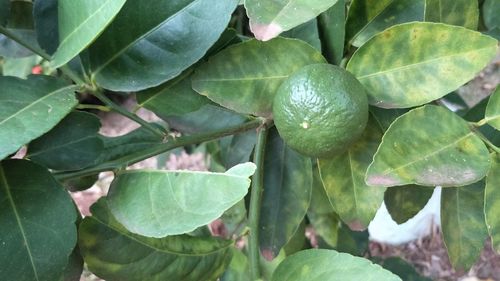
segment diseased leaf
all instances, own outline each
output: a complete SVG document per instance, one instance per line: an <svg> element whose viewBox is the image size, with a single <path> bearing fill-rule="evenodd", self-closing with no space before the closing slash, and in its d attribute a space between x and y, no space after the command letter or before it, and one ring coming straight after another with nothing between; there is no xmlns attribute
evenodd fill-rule
<svg viewBox="0 0 500 281"><path fill-rule="evenodd" d="M483 17L484 22L485 26L489 29L500 28L500 18L498 15L498 11L500 11L500 0L485 0L482 7Z"/></svg>
<svg viewBox="0 0 500 281"><path fill-rule="evenodd" d="M314 18L335 4L338 0L275 0L271 1L259 0L246 0L244 4L250 21L250 29L258 40L267 41L276 37L282 32L293 28Z"/></svg>
<svg viewBox="0 0 500 281"><path fill-rule="evenodd" d="M27 80L11 77L0 76L0 88L3 92L0 96L0 159L4 158L10 154L16 151L25 144L47 132L59 122L77 103L74 92L77 87L68 85L63 81L53 77L37 75L38 76L30 76Z"/></svg>
<svg viewBox="0 0 500 281"><path fill-rule="evenodd" d="M476 30L478 26L479 11L478 6L478 0L426 0L426 10L425 19L426 21L437 22L453 25L467 27L465 28Z"/></svg>
<svg viewBox="0 0 500 281"><path fill-rule="evenodd" d="M139 106L143 107L155 113L156 115L165 120L170 116L178 116L199 110L203 106L210 103L210 100L200 95L191 88L191 72L187 72L174 79L159 86L135 93L136 95Z"/></svg>
<svg viewBox="0 0 500 281"><path fill-rule="evenodd" d="M409 23L394 26L376 35L355 52L347 66L347 70L353 73L367 89L370 104L385 108L405 108L424 104L439 98L455 90L470 80L493 59L497 51L497 40L477 32L459 27L433 23Z"/></svg>
<svg viewBox="0 0 500 281"><path fill-rule="evenodd" d="M106 29L103 33L89 48L89 54L92 76L99 85L107 89L126 92L141 90L155 86L174 78L205 55L207 51L217 40L227 26L231 15L237 4L237 0L180 0L174 1L152 0L146 5L141 1L127 1L112 23Z"/></svg>
<svg viewBox="0 0 500 281"><path fill-rule="evenodd" d="M489 168L489 159L488 150L480 138L473 133L466 122L452 112L439 106L427 105L410 111L397 119L386 132L369 168L366 175L367 184L375 186L391 186L413 184L428 186L437 186L450 187L467 185L478 181L485 176Z"/></svg>
<svg viewBox="0 0 500 281"><path fill-rule="evenodd" d="M488 233L485 222L484 207L484 191L485 187L484 180L471 185L455 188L443 189L441 197L441 226L443 237L451 263L455 269L468 271L479 257Z"/></svg>
<svg viewBox="0 0 500 281"><path fill-rule="evenodd" d="M364 180L366 171L381 140L382 135L380 130L374 122L370 121L365 131L358 141L351 146L346 152L342 154L329 159L319 159L318 164L321 178L329 200L333 208L342 220L345 223L353 230L361 231L367 228L383 201L384 193L385 189L380 187L371 187L366 184Z"/></svg>
<svg viewBox="0 0 500 281"><path fill-rule="evenodd" d="M363 0L353 0L350 5L346 26L346 38L352 46L360 47L370 39L374 35L394 25L414 21L423 21L425 13L425 0L383 0L379 1Z"/></svg>
<svg viewBox="0 0 500 281"><path fill-rule="evenodd" d="M69 195L52 176L49 171L42 167L25 160L5 160L0 163L0 223L0 246L2 254L0 256L0 280L30 281L53 281L58 279L63 273L68 262L68 258L76 245L77 233L75 222L77 216L75 208Z"/></svg>
<svg viewBox="0 0 500 281"><path fill-rule="evenodd" d="M500 130L500 86L496 88L496 89L490 97L489 100L485 113L485 117L488 123L488 124L492 126L498 130Z"/></svg>
<svg viewBox="0 0 500 281"><path fill-rule="evenodd" d="M499 217L500 203L500 156L497 152L490 155L492 159L492 164L489 172L486 178L485 197L485 204L484 208L486 221L489 233L492 239L492 245L496 252L500 254L500 221Z"/></svg>
<svg viewBox="0 0 500 281"><path fill-rule="evenodd" d="M197 172L185 171L135 170L125 171L117 176L111 185L107 201L111 211L118 221L126 227L131 232L150 237L162 237L186 233L192 231L198 227L205 225L220 217L222 213L242 199L247 193L250 182L248 178L254 173L256 166L252 163L246 163L235 166L224 173Z"/></svg>
<svg viewBox="0 0 500 281"><path fill-rule="evenodd" d="M98 133L101 126L99 118L92 114L78 111L71 113L66 117L55 127L50 131L29 144L28 149L27 157L33 161L55 170L76 170L85 168L96 162L97 159L104 150L104 146L103 141L99 138Z"/></svg>
<svg viewBox="0 0 500 281"><path fill-rule="evenodd" d="M60 42L59 46L54 54L51 62L51 66L56 68L65 64L80 53L84 49L99 35L112 20L126 2L126 0L87 0L83 1L67 0L58 0L58 21Z"/></svg>
<svg viewBox="0 0 500 281"><path fill-rule="evenodd" d="M108 281L143 281L146 275L150 281L172 280L197 281L201 280L214 281L224 272L231 259L231 248L232 241L208 237L197 237L185 235L179 236L170 236L159 239L140 236L129 232L120 224L116 220L112 215L106 204L105 199L101 199L91 207L92 216L85 218L80 226L79 233L79 244L85 261L92 272Z"/></svg>
<svg viewBox="0 0 500 281"><path fill-rule="evenodd" d="M338 0L332 7L319 15L318 20L318 29L321 40L323 53L329 63L340 65L342 59L344 54L345 29L346 7L345 0Z"/></svg>
<svg viewBox="0 0 500 281"><path fill-rule="evenodd" d="M366 259L339 252L333 250L315 249L310 250L305 250L288 257L278 266L272 277L271 281L301 281L305 280L312 281L357 281L361 280L370 281L402 281L399 277Z"/></svg>
<svg viewBox="0 0 500 281"><path fill-rule="evenodd" d="M423 209L433 194L433 190L432 188L409 185L407 186L389 187L384 194L384 202L390 215L396 223L401 224L415 216L419 211Z"/></svg>
<svg viewBox="0 0 500 281"><path fill-rule="evenodd" d="M272 115L272 101L279 86L287 77L300 68L306 65L325 62L320 52L309 45L299 40L293 39L278 38L265 43L255 40L249 40L239 44L233 45L220 52L198 68L192 79L192 88L199 93L206 96L213 101L239 113L268 117Z"/></svg>
<svg viewBox="0 0 500 281"><path fill-rule="evenodd" d="M276 129L272 129L269 134L266 146L266 153L264 163L264 188L261 205L259 227L259 244L262 255L268 260L274 259L279 253L283 246L288 243L304 218L306 214L311 199L312 177L312 166L310 158L304 156L287 147L279 135Z"/></svg>
<svg viewBox="0 0 500 281"><path fill-rule="evenodd" d="M59 45L59 31L58 4L59 0L35 0L33 10L34 24L38 43L46 52L52 55L57 49Z"/></svg>

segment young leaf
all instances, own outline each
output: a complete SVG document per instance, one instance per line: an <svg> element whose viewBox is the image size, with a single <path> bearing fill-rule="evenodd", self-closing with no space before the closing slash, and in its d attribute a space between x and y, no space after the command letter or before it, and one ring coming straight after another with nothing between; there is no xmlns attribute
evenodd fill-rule
<svg viewBox="0 0 500 281"><path fill-rule="evenodd" d="M355 53L347 65L347 70L353 73L366 88L369 95L369 102L376 106L386 108L401 108L417 106L437 99L455 90L472 78L493 59L497 51L497 40L477 32L459 27L433 23L408 23L394 26L374 36L359 49Z"/></svg>
<svg viewBox="0 0 500 281"><path fill-rule="evenodd" d="M272 260L277 256L284 245L290 240L304 218L308 209L311 197L312 179L312 166L310 158L305 157L286 146L275 128L269 132L266 148L266 154L264 162L264 191L262 197L259 226L259 245L263 256L268 260Z"/></svg>
<svg viewBox="0 0 500 281"><path fill-rule="evenodd" d="M361 46L366 42L374 35L393 25L415 21L423 21L425 12L425 0L384 0L380 1L362 0L353 0L350 6L346 26L346 37L350 44L357 47Z"/></svg>
<svg viewBox="0 0 500 281"><path fill-rule="evenodd" d="M485 117L488 122L488 124L492 126L498 130L500 130L500 86L496 88L496 89L490 97L489 100L485 113Z"/></svg>
<svg viewBox="0 0 500 281"><path fill-rule="evenodd" d="M455 269L461 269L468 271L479 257L488 233L485 223L484 206L484 180L471 185L457 188L443 189L441 199L441 226L444 240L451 263Z"/></svg>
<svg viewBox="0 0 500 281"><path fill-rule="evenodd" d="M256 0L245 0L245 6L250 22L250 29L258 40L267 41L276 37L282 32L289 30L312 19L329 8L337 2L337 0L310 0L306 1L300 0L276 0L272 1Z"/></svg>
<svg viewBox="0 0 500 281"><path fill-rule="evenodd" d="M0 243L2 251L0 258L1 269L0 274L0 280L31 281L35 280L42 281L53 281L58 279L63 273L68 262L68 258L76 245L77 235L75 221L77 217L75 208L70 197L45 168L24 160L7 160L0 163L0 224Z"/></svg>
<svg viewBox="0 0 500 281"><path fill-rule="evenodd" d="M318 27L321 40L323 53L328 61L330 63L340 65L342 59L344 54L345 29L346 7L345 0L338 0L333 6L318 16Z"/></svg>
<svg viewBox="0 0 500 281"><path fill-rule="evenodd" d="M126 2L126 0L87 0L83 1L67 0L58 0L58 19L60 43L58 48L53 57L50 65L54 68L60 67L65 64L80 53L84 49L99 35L112 20Z"/></svg>
<svg viewBox="0 0 500 281"><path fill-rule="evenodd" d="M104 146L103 141L99 138L98 133L101 125L98 117L89 113L76 111L71 113L60 122L59 124L46 134L30 143L28 149L27 157L33 161L55 170L75 170L82 169L94 163L104 150Z"/></svg>
<svg viewBox="0 0 500 281"><path fill-rule="evenodd" d="M286 78L301 67L311 64L326 62L320 52L308 44L295 39L278 38L265 43L255 40L251 40L231 46L220 52L198 68L192 79L192 85L194 90L221 105L240 113L251 114L268 117L272 115L272 102L277 89Z"/></svg>
<svg viewBox="0 0 500 281"><path fill-rule="evenodd" d="M374 122L370 122L360 140L352 145L347 152L330 159L318 159L318 165L321 176L328 198L334 209L339 216L351 229L359 231L366 229L382 203L385 189L384 188L367 186L364 180L366 171L379 144L382 136L382 133Z"/></svg>
<svg viewBox="0 0 500 281"><path fill-rule="evenodd" d="M432 196L433 192L432 188L409 185L407 186L389 187L384 194L384 202L390 215L396 223L401 224L413 217L421 210L422 210Z"/></svg>
<svg viewBox="0 0 500 281"><path fill-rule="evenodd" d="M131 233L118 223L111 213L104 198L100 200L90 208L93 215L84 219L80 226L79 233L79 245L85 261L91 271L100 277L110 281L143 281L146 275L148 280L174 280L197 281L201 280L214 281L224 272L231 259L231 248L232 241L213 238L194 237L186 235L178 236L171 236L159 239L145 237Z"/></svg>
<svg viewBox="0 0 500 281"><path fill-rule="evenodd" d="M397 119L386 132L369 168L366 175L367 184L375 186L391 186L413 184L428 186L435 186L439 185L445 187L461 186L476 182L485 176L489 168L489 155L488 150L480 138L472 132L465 121L450 111L441 107L431 105L427 105L410 111Z"/></svg>
<svg viewBox="0 0 500 281"><path fill-rule="evenodd" d="M201 58L216 41L227 26L231 15L237 4L237 0L180 0L175 2L159 0L152 0L146 5L141 1L127 1L114 20L97 40L89 47L89 55L92 75L97 83L104 88L116 91L136 91L159 85L175 77Z"/></svg>
<svg viewBox="0 0 500 281"><path fill-rule="evenodd" d="M0 87L2 91L0 98L0 159L4 158L10 154L16 151L23 145L40 136L48 131L67 115L78 102L75 97L74 91L77 87L68 85L63 81L52 77L39 75L37 76L30 76L27 80L11 77L0 76Z"/></svg>
<svg viewBox="0 0 500 281"><path fill-rule="evenodd" d="M38 43L46 52L52 55L57 49L59 45L59 33L58 24L59 20L58 15L58 0L38 0L34 2L33 12L34 24Z"/></svg>
<svg viewBox="0 0 500 281"><path fill-rule="evenodd" d="M426 0L426 8L425 19L426 21L437 22L453 25L467 27L465 28L476 30L478 26L479 12L477 0Z"/></svg>
<svg viewBox="0 0 500 281"><path fill-rule="evenodd" d="M484 24L489 29L500 28L500 18L498 15L498 11L500 11L500 0L485 0L482 7Z"/></svg>
<svg viewBox="0 0 500 281"><path fill-rule="evenodd" d="M492 245L496 252L500 254L500 220L498 216L500 208L500 154L491 154L492 164L489 172L486 178L485 197L485 205L484 207L485 211L486 221L489 233L492 238Z"/></svg>
<svg viewBox="0 0 500 281"><path fill-rule="evenodd" d="M164 237L168 235L173 235L186 233L211 222L222 215L222 213L238 202L246 195L251 181L247 178L255 172L255 165L251 163L244 163L236 166L224 173L195 172L187 171L172 171L134 170L126 171L118 175L111 185L108 197L108 204L114 216L122 224L131 232L150 237Z"/></svg>
<svg viewBox="0 0 500 281"><path fill-rule="evenodd" d="M333 250L314 249L312 250L304 250L286 258L277 268L272 277L271 281L301 281L305 280L312 281L357 281L361 280L370 281L402 281L399 277L384 269L378 265L371 263L369 260L344 253L340 253Z"/></svg>
<svg viewBox="0 0 500 281"><path fill-rule="evenodd" d="M189 72L178 77L159 86L135 93L136 95L139 106L143 107L155 113L159 117L165 120L170 116L178 116L199 110L203 106L210 103L209 99L200 95L191 88L191 76Z"/></svg>

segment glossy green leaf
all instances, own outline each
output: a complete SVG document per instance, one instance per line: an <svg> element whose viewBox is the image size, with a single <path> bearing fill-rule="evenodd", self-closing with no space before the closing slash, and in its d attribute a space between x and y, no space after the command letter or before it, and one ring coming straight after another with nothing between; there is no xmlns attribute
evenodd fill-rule
<svg viewBox="0 0 500 281"><path fill-rule="evenodd" d="M69 261L62 276L60 277L58 281L80 281L84 266L84 262L79 249L77 245L69 257Z"/></svg>
<svg viewBox="0 0 500 281"><path fill-rule="evenodd" d="M485 117L488 123L488 124L492 126L498 130L500 130L500 86L496 88L496 89L490 97L489 100L485 113Z"/></svg>
<svg viewBox="0 0 500 281"><path fill-rule="evenodd" d="M86 176L78 178L73 178L62 181L61 184L68 190L72 192L76 192L85 190L91 187L98 181L99 177L97 173L94 175Z"/></svg>
<svg viewBox="0 0 500 281"><path fill-rule="evenodd" d="M348 42L354 46L359 47L365 43L374 35L394 25L414 21L423 21L425 13L425 0L384 0L380 1L362 0L353 0L350 6L346 26L346 38Z"/></svg>
<svg viewBox="0 0 500 281"><path fill-rule="evenodd" d="M500 253L500 221L499 217L500 203L500 154L491 154L492 164L489 172L486 178L485 197L485 207L484 205L486 221L489 233L492 238L492 245L496 252Z"/></svg>
<svg viewBox="0 0 500 281"><path fill-rule="evenodd" d="M355 52L347 66L347 70L353 73L366 88L369 95L369 102L376 106L386 108L401 108L417 106L437 99L455 90L470 80L493 59L497 51L497 40L477 32L459 27L433 23L407 23L392 27L376 35Z"/></svg>
<svg viewBox="0 0 500 281"><path fill-rule="evenodd" d="M403 259L398 257L390 257L380 261L379 262L377 257L375 261L379 264L385 269L390 271L394 274L398 275L402 280L407 281L433 281L430 279L422 276L416 271L414 267ZM371 258L372 262L375 258Z"/></svg>
<svg viewBox="0 0 500 281"><path fill-rule="evenodd" d="M159 86L135 93L136 95L139 106L143 107L155 113L156 115L165 120L170 116L178 116L199 110L203 106L210 103L210 100L200 95L191 88L191 77L189 72Z"/></svg>
<svg viewBox="0 0 500 281"><path fill-rule="evenodd" d="M281 263L273 274L272 281L302 281L306 280L311 281L357 281L361 280L368 281L402 281L399 277L384 269L378 265L371 263L369 260L344 253L340 253L333 250L314 249L302 251L287 258Z"/></svg>
<svg viewBox="0 0 500 281"><path fill-rule="evenodd" d="M35 0L33 10L34 24L38 43L46 52L52 55L57 49L59 45L59 29L58 24L59 20L58 15L58 0Z"/></svg>
<svg viewBox="0 0 500 281"><path fill-rule="evenodd" d="M89 113L76 111L69 114L55 127L46 134L30 143L28 149L27 157L33 161L55 170L75 170L82 169L94 163L104 150L104 145L98 134L101 124L98 117Z"/></svg>
<svg viewBox="0 0 500 281"><path fill-rule="evenodd" d="M478 6L478 0L426 0L426 10L425 19L426 21L437 22L453 25L467 27L465 28L476 30L478 26L479 11Z"/></svg>
<svg viewBox="0 0 500 281"><path fill-rule="evenodd" d="M272 1L258 0L245 0L245 6L250 22L250 29L258 40L267 41L276 37L282 32L293 28L314 18L335 4L338 0L276 0Z"/></svg>
<svg viewBox="0 0 500 281"><path fill-rule="evenodd" d="M307 211L311 199L312 179L312 166L310 158L304 156L287 147L279 135L276 129L272 129L269 134L266 146L266 153L264 163L264 188L261 205L259 227L259 244L262 255L268 260L272 260L277 256L284 245L287 244L297 230Z"/></svg>
<svg viewBox="0 0 500 281"><path fill-rule="evenodd" d="M198 68L192 79L193 89L217 103L237 112L269 117L272 113L272 101L279 86L287 77L300 68L306 65L325 62L320 52L302 41L293 39L278 38L268 42L262 42L255 40L251 40L231 46L220 52Z"/></svg>
<svg viewBox="0 0 500 281"><path fill-rule="evenodd" d="M7 160L0 163L0 224L0 248L2 253L0 257L0 280L30 281L53 281L58 279L63 273L68 262L68 258L76 245L77 233L75 223L77 215L70 196L51 175L49 171L42 167L25 160Z"/></svg>
<svg viewBox="0 0 500 281"><path fill-rule="evenodd" d="M196 172L188 171L132 170L124 172L118 175L111 185L108 197L108 204L116 219L121 223L131 232L151 237L162 237L190 232L199 227L207 224L218 218L225 211L242 199L247 193L251 181L247 178L254 173L256 166L252 163L244 163L236 166L223 173Z"/></svg>
<svg viewBox="0 0 500 281"><path fill-rule="evenodd" d="M48 131L58 123L77 103L74 92L76 86L69 86L63 81L52 77L39 75L37 76L30 76L27 80L11 77L0 76L0 88L3 92L0 96L0 144L0 159L4 158L10 154L16 151L23 145L40 136Z"/></svg>
<svg viewBox="0 0 500 281"><path fill-rule="evenodd" d="M237 0L178 0L174 1L152 0L146 5L141 1L127 1L114 20L97 40L89 47L89 53L92 76L99 85L107 89L118 91L135 91L159 85L177 76L187 68L200 59L217 40L227 26L231 15L237 4Z"/></svg>
<svg viewBox="0 0 500 281"><path fill-rule="evenodd" d="M364 180L366 171L379 144L382 136L382 133L374 122L370 122L358 142L354 143L346 152L329 159L319 159L318 164L321 176L328 198L334 209L339 216L351 229L359 231L366 229L382 203L385 189L380 187L371 187L366 184Z"/></svg>
<svg viewBox="0 0 500 281"><path fill-rule="evenodd" d="M478 259L488 234L487 228L485 223L484 206L484 191L485 187L484 180L471 185L455 188L443 189L441 197L441 226L443 237L451 263L455 269L468 271L471 267Z"/></svg>
<svg viewBox="0 0 500 281"><path fill-rule="evenodd" d="M321 51L321 42L319 37L318 28L318 24L316 19L313 19L296 27L286 32L282 33L283 37L299 39L303 41L308 43L319 51Z"/></svg>
<svg viewBox="0 0 500 281"><path fill-rule="evenodd" d="M65 64L80 53L84 49L99 35L112 20L124 5L127 0L87 0L83 1L67 0L58 0L58 20L60 44L58 48L52 57L51 66L56 68Z"/></svg>
<svg viewBox="0 0 500 281"><path fill-rule="evenodd" d="M500 18L498 14L500 10L500 0L485 0L482 7L483 17L484 22L485 26L489 29L499 28L500 26Z"/></svg>
<svg viewBox="0 0 500 281"><path fill-rule="evenodd" d="M340 65L342 58L343 60L344 51L345 31L346 5L345 0L339 0L330 8L318 16L318 27L321 40L323 53L325 56L329 63Z"/></svg>
<svg viewBox="0 0 500 281"><path fill-rule="evenodd" d="M409 185L407 186L389 187L384 194L384 202L390 215L396 223L401 224L413 217L421 210L422 210L432 196L433 192L432 188Z"/></svg>
<svg viewBox="0 0 500 281"><path fill-rule="evenodd" d="M233 241L214 238L195 237L186 235L178 236L171 236L159 239L145 237L131 233L116 221L107 206L104 198L90 208L93 215L84 219L79 230L79 245L85 261L91 271L100 277L108 281L143 281L146 275L148 280L153 281L173 280L196 281L202 280L215 281L224 271L231 258L230 247Z"/></svg>
<svg viewBox="0 0 500 281"><path fill-rule="evenodd" d="M34 30L33 15L32 16L33 3L30 1L12 0L10 3L10 9L7 20L4 26L9 32L13 34L24 42L31 46L37 46L36 37ZM33 52L23 46L15 41L5 36L0 33L0 56L17 58L22 57L32 56Z"/></svg>
<svg viewBox="0 0 500 281"><path fill-rule="evenodd" d="M490 166L488 151L481 139L472 132L466 122L452 112L439 106L428 105L412 110L398 118L390 127L385 134L381 143L366 174L366 181L369 185L378 186L391 186L413 184L428 186L441 186L446 187L461 186L476 182L483 178L486 174Z"/></svg>
<svg viewBox="0 0 500 281"><path fill-rule="evenodd" d="M226 137L220 140L221 152L221 158L225 168L229 168L238 164L248 161L250 157L254 147L256 143L257 135L255 129L247 132L231 136Z"/></svg>

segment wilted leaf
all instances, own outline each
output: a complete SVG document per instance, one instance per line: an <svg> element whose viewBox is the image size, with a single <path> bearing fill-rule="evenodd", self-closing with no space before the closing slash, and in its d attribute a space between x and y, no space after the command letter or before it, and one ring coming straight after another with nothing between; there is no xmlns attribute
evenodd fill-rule
<svg viewBox="0 0 500 281"><path fill-rule="evenodd" d="M47 169L25 160L7 160L0 163L0 224L0 246L2 254L0 256L0 280L30 281L53 281L58 279L63 273L68 262L68 258L76 245L77 234L75 222L77 216L75 208L69 195L51 175Z"/></svg>
<svg viewBox="0 0 500 281"><path fill-rule="evenodd" d="M217 40L227 26L231 15L237 4L237 0L179 0L174 2L159 0L152 0L145 5L142 1L127 1L116 17L103 33L89 48L89 56L92 75L99 86L116 91L136 91L159 85L177 76L183 71L200 59Z"/></svg>
<svg viewBox="0 0 500 281"><path fill-rule="evenodd" d="M374 35L394 25L414 21L423 21L425 13L425 0L381 0L377 1L365 0L353 0L350 5L346 26L346 35L347 39L353 46L360 47Z"/></svg>
<svg viewBox="0 0 500 281"><path fill-rule="evenodd" d="M383 200L385 188L368 186L364 180L366 171L379 144L382 136L381 132L375 123L370 121L364 133L357 142L352 145L346 152L342 154L329 159L319 159L318 162L319 169L324 186L329 199L334 209L339 216L351 229L359 231L366 229L371 220L373 219Z"/></svg>
<svg viewBox="0 0 500 281"><path fill-rule="evenodd" d="M93 114L77 111L69 114L55 127L50 131L29 144L28 149L27 157L33 161L55 170L75 170L82 169L96 162L96 161L105 148L103 142L99 137L98 132L101 126L99 118Z"/></svg>
<svg viewBox="0 0 500 281"><path fill-rule="evenodd" d="M446 109L438 106L427 105L410 111L397 119L386 132L369 168L366 175L366 181L369 185L380 186L391 186L413 184L428 186L461 186L476 182L485 176L489 168L489 153L481 139L474 134L464 120Z"/></svg>
<svg viewBox="0 0 500 281"><path fill-rule="evenodd" d="M347 70L353 73L366 88L369 95L370 104L385 108L400 108L411 107L427 103L443 96L455 90L470 80L493 59L497 51L497 40L477 32L459 27L433 23L408 23L394 26L374 36L359 49L355 53L347 65Z"/></svg>
<svg viewBox="0 0 500 281"><path fill-rule="evenodd" d="M378 265L371 263L369 260L344 253L340 253L333 250L313 249L315 250L305 250L288 257L278 266L272 277L272 281L302 281L306 280L311 281L357 281L361 280L368 281L402 281L399 277L384 269Z"/></svg>
<svg viewBox="0 0 500 281"><path fill-rule="evenodd" d="M310 158L304 156L287 147L279 135L276 129L272 129L269 134L266 146L266 151L264 163L264 191L262 197L259 226L259 244L262 254L267 260L271 260L277 256L284 245L287 244L297 230L307 211L311 199L312 177L312 166Z"/></svg>
<svg viewBox="0 0 500 281"><path fill-rule="evenodd" d="M270 116L272 112L272 103L276 92L281 83L290 75L300 68L306 65L325 62L320 52L302 41L293 39L278 38L265 43L255 40L251 40L231 46L220 52L198 68L192 78L193 88L197 92L222 105L237 112L262 116Z"/></svg>
<svg viewBox="0 0 500 281"><path fill-rule="evenodd" d="M258 0L246 0L244 4L250 21L250 29L258 40L266 41L277 37L281 32L289 30L314 18L335 4L338 0L310 0L306 1L300 0L276 0L272 1Z"/></svg>
<svg viewBox="0 0 500 281"><path fill-rule="evenodd" d="M453 188L443 189L441 199L441 226L443 237L451 263L455 269L468 271L479 257L488 233L485 222L484 207L484 194L485 185L483 181L467 186Z"/></svg>
<svg viewBox="0 0 500 281"><path fill-rule="evenodd" d="M190 232L199 227L207 224L220 217L222 213L238 202L246 195L251 181L247 178L255 172L255 166L252 162L235 166L224 173L218 173L183 171L137 170L126 171L118 175L111 185L108 197L108 204L116 219L131 232L150 237L162 237Z"/></svg>
<svg viewBox="0 0 500 281"><path fill-rule="evenodd" d="M144 237L131 233L116 221L107 206L104 198L90 208L93 215L84 219L79 230L79 244L85 261L92 272L108 281L143 281L146 275L149 280L173 280L196 281L203 280L214 281L224 272L231 259L230 247L233 241L214 238L195 237L186 235L178 236L170 236L160 239Z"/></svg>
<svg viewBox="0 0 500 281"><path fill-rule="evenodd" d="M4 158L10 154L16 151L23 145L40 136L48 131L58 123L77 103L74 92L76 87L67 85L64 81L52 77L39 75L37 76L30 76L27 80L11 77L0 76L0 88L3 92L0 96L0 159Z"/></svg>

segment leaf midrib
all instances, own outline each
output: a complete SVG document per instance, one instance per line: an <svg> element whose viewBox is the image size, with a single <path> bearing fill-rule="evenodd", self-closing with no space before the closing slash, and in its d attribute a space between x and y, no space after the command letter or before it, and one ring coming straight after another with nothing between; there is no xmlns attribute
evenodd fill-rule
<svg viewBox="0 0 500 281"><path fill-rule="evenodd" d="M443 60L454 57L465 55L470 53L479 52L485 49L490 49L493 47L491 46L487 46L489 47L485 47L455 54L446 56L442 56L435 58L423 61L417 63L409 64L398 67L364 75L360 76L357 76L357 79L360 80L366 79L371 77L385 74L413 68L422 65L435 62L436 61Z"/></svg>
<svg viewBox="0 0 500 281"><path fill-rule="evenodd" d="M167 24L173 19L175 18L181 13L198 3L199 0L195 0L188 5L173 14L165 20L160 23L155 27L151 29L147 32L141 36L140 36L128 44L125 45L125 46L109 59L102 64L94 71L93 70L92 76L95 76L112 62L128 50L129 48L145 38L155 32L162 27Z"/></svg>
<svg viewBox="0 0 500 281"><path fill-rule="evenodd" d="M6 180L4 169L2 165L0 165L0 185L4 185L8 200L11 206L13 211L22 236L24 241L29 258L35 277L36 281L40 281L39 280L37 269L31 252L30 245L29 241L28 241L24 227L22 223L10 190L8 181Z"/></svg>

